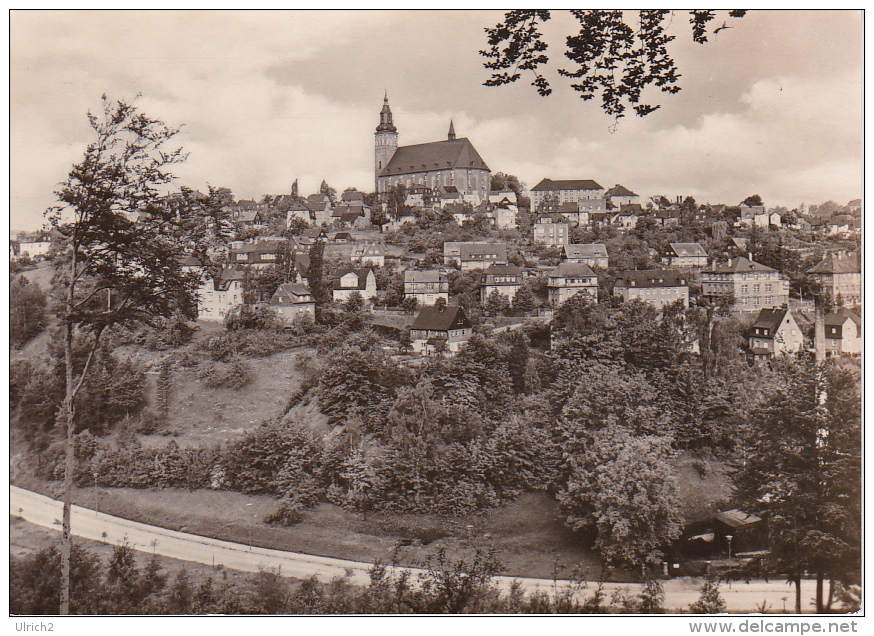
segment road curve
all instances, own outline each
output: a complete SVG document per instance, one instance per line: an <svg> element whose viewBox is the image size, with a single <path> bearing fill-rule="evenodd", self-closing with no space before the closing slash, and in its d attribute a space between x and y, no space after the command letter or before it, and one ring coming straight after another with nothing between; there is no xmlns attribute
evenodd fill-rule
<svg viewBox="0 0 874 636"><path fill-rule="evenodd" d="M351 584L368 585L371 564L347 560L263 548L180 532L124 519L73 505L71 517L71 529L75 536L115 544L125 541L136 550L178 559L251 572L272 568L284 576L304 579L313 575L324 581L348 575ZM782 581L753 581L721 586L721 593L730 612L754 612L765 603L770 611L794 606L794 588ZM61 530L62 504L58 500L10 485L10 514L41 526ZM665 608L685 608L699 598L701 579L678 578L664 581ZM544 591L551 594L568 588L571 582L532 578L495 577L494 582L505 593L515 580L524 592ZM639 586L635 584L605 583L603 591L608 600L616 590L624 588L630 593L636 593ZM801 584L805 611L812 611L811 600L814 593L814 581L806 580ZM396 568L395 572L408 571L414 580L425 571L415 568ZM590 584L580 594L587 595L592 593L595 584Z"/></svg>

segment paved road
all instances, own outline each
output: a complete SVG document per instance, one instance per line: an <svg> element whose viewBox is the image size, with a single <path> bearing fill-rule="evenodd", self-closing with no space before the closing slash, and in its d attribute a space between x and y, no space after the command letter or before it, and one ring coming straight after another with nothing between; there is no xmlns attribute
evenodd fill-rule
<svg viewBox="0 0 874 636"><path fill-rule="evenodd" d="M274 569L284 576L302 578L314 575L324 582L338 576L349 576L350 582L360 585L368 584L371 564L262 548L224 541L147 525L75 506L72 511L71 524L73 534L83 538L117 544L125 540L136 550L209 565L219 565L243 571L256 572L262 569ZM794 588L781 581L754 581L721 586L721 593L730 611L753 612L765 601L772 610L794 607ZM10 514L45 527L61 530L62 504L48 497L16 487L10 487ZM700 579L678 578L664 582L667 608L684 608L699 598ZM517 580L525 592L544 591L551 593L556 589L566 589L570 582L531 578L496 577L495 584L505 592ZM801 587L806 611L812 611L810 602L814 595L814 581L804 581ZM609 583L603 587L607 600L617 589L625 588L632 594L637 592L637 585ZM423 571L415 568L406 568L414 579ZM593 588L591 584L580 594L590 594Z"/></svg>

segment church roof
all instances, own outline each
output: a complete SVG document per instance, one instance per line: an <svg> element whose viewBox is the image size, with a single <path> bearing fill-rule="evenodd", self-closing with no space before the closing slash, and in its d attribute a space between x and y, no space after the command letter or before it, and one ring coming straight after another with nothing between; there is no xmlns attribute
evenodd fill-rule
<svg viewBox="0 0 874 636"><path fill-rule="evenodd" d="M450 140L398 147L391 159L379 176L389 176L455 168L490 170L467 138Z"/></svg>

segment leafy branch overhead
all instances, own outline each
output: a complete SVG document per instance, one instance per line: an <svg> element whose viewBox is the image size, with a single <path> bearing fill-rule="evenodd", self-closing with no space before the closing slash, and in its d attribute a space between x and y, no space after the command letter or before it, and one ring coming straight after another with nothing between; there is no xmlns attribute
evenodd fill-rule
<svg viewBox="0 0 874 636"><path fill-rule="evenodd" d="M642 102L643 90L652 85L667 93L678 93L681 89L677 82L681 76L667 47L676 37L667 33L675 14L673 10L638 10L636 24L630 19L632 12L617 10L570 10L580 26L579 34L567 36L565 56L574 63L574 67L557 69L559 75L574 80L571 86L583 100L590 100L600 93L604 112L617 118L624 117L626 107L631 107L638 116L646 116L661 106ZM548 45L543 39L541 25L552 17L549 10L514 10L506 13L504 21L493 28L485 28L489 48L479 52L488 59L483 65L493 73L484 85L499 86L516 82L524 71L530 71L534 77L532 84L541 96L549 96L553 89L541 69L549 62ZM724 21L713 29L709 29L718 12L710 10L690 10L689 15L693 41L700 44L706 43L709 36L717 37L722 30L733 28ZM747 11L733 10L728 12L729 18L742 18Z"/></svg>

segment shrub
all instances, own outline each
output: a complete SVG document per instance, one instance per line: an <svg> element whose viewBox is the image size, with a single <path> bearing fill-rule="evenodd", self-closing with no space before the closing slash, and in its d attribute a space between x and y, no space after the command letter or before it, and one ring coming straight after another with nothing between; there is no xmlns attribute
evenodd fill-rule
<svg viewBox="0 0 874 636"><path fill-rule="evenodd" d="M276 511L264 517L265 523L287 526L291 526L297 524L303 519L304 507L295 497L284 497L280 502L280 504Z"/></svg>
<svg viewBox="0 0 874 636"><path fill-rule="evenodd" d="M277 316L275 312L268 307L255 307L248 305L242 305L228 312L225 321L225 325L229 331L236 331L244 329L274 329L282 326L281 321Z"/></svg>
<svg viewBox="0 0 874 636"><path fill-rule="evenodd" d="M234 389L239 389L251 382L252 379L250 366L243 361L238 359L234 359L228 364L213 362L204 363L199 367L198 376L210 388L215 388L224 387Z"/></svg>

